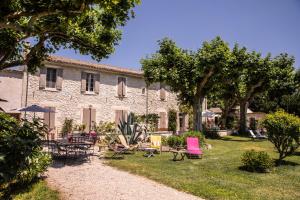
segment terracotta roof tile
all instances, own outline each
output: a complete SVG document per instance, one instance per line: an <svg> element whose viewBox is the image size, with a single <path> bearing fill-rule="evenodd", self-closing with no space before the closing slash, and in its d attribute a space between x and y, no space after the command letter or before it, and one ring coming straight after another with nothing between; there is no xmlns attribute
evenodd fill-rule
<svg viewBox="0 0 300 200"><path fill-rule="evenodd" d="M143 76L143 72L139 70L126 69L126 68L111 66L112 65L94 63L77 60L59 56L52 56L54 55L47 57L47 61L50 63L64 64L69 65L73 65L85 67L102 70L103 71L110 72L121 73L136 76L142 77Z"/></svg>

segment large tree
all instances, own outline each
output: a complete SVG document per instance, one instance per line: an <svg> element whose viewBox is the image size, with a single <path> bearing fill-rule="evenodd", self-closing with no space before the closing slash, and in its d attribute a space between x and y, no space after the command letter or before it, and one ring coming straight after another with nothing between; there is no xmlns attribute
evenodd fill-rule
<svg viewBox="0 0 300 200"><path fill-rule="evenodd" d="M280 108L284 109L288 112L292 112L291 106L289 106L290 102L292 103L295 98L291 95L295 94L299 86L297 82L296 75L294 67L294 57L290 56L287 54L281 54L273 59L273 65L278 68L277 73L270 81L270 87L266 89L263 93L259 95L254 97L249 106L252 110L266 112L266 113L273 112Z"/></svg>
<svg viewBox="0 0 300 200"><path fill-rule="evenodd" d="M235 79L236 81L234 82L236 91L236 95L240 109L240 126L239 128L241 133L246 133L246 116L247 112L248 104L252 99L254 97L265 90L269 87L270 81L276 74L277 68L273 67L270 54L263 58L260 54L254 51L250 52L249 53L245 47L240 48L237 44L233 47L232 53L234 58L232 64L233 68L239 72Z"/></svg>
<svg viewBox="0 0 300 200"><path fill-rule="evenodd" d="M204 42L201 48L196 52L194 52L182 49L176 46L175 42L169 39L164 39L158 43L160 47L156 54L152 54L151 58L143 59L141 62L145 77L148 84L155 82L164 82L171 87L171 90L176 93L179 100L184 104L192 106L193 110L193 120L194 130L202 131L202 106L204 98L216 83L223 80L223 74L227 73L231 56L230 48L228 46L220 37L216 37L215 39L209 42Z"/></svg>
<svg viewBox="0 0 300 200"><path fill-rule="evenodd" d="M106 57L114 51L114 47L121 38L121 33L118 27L123 26L130 17L130 11L133 14L132 8L141 1L139 0L13 0L2 0L0 6L0 70L19 65L28 65L28 71L33 72L40 66L42 61L48 54L52 53L62 47L75 49L82 54L88 54L97 60ZM29 40L32 45L27 45Z"/></svg>

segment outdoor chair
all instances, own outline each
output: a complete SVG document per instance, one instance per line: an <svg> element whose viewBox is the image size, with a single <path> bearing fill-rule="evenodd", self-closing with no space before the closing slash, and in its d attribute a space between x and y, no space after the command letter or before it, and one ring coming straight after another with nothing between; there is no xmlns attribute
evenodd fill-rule
<svg viewBox="0 0 300 200"><path fill-rule="evenodd" d="M118 137L121 143L124 147L125 149L126 147L127 151L130 151L135 152L139 145L139 144L132 145L128 145L128 143L126 141L125 137L122 135L118 135Z"/></svg>
<svg viewBox="0 0 300 200"><path fill-rule="evenodd" d="M155 155L153 154L157 152L161 153L162 151L161 140L161 136L159 135L151 135L150 138L150 146L151 147L142 149L147 152L144 155L144 156L150 158L148 157L152 157Z"/></svg>
<svg viewBox="0 0 300 200"><path fill-rule="evenodd" d="M120 157L124 158L124 154L128 152L128 149L122 146L120 146L116 144L109 144L108 146L110 150L112 150L114 153L111 158L117 158L117 156L122 156Z"/></svg>
<svg viewBox="0 0 300 200"><path fill-rule="evenodd" d="M201 158L203 154L202 150L199 146L199 141L197 137L187 137L187 157L190 158L199 158L199 157Z"/></svg>
<svg viewBox="0 0 300 200"><path fill-rule="evenodd" d="M267 136L261 135L260 133L256 135L254 133L252 130L249 130L250 136L253 140L256 139L267 139Z"/></svg>

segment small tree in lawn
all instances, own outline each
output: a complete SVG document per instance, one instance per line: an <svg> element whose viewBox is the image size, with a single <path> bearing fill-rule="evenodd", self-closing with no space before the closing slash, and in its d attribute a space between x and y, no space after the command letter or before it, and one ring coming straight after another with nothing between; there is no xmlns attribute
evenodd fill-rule
<svg viewBox="0 0 300 200"><path fill-rule="evenodd" d="M150 58L144 59L141 62L145 78L148 84L156 82L164 82L171 87L171 90L176 93L179 100L186 105L192 106L193 110L193 130L202 131L202 104L205 97L212 88L215 83L222 81L223 74L227 73L229 65L229 61L231 58L231 52L229 46L220 37L216 37L215 39L209 42L204 42L201 48L196 52L184 50L176 46L175 42L168 39L159 40L160 50Z"/></svg>
<svg viewBox="0 0 300 200"><path fill-rule="evenodd" d="M263 120L262 124L267 130L268 136L268 140L272 142L277 150L279 154L279 160L278 158L279 164L286 157L292 155L300 145L300 118L294 115L290 114L287 113L281 110L276 112L272 114L268 114L264 120Z"/></svg>

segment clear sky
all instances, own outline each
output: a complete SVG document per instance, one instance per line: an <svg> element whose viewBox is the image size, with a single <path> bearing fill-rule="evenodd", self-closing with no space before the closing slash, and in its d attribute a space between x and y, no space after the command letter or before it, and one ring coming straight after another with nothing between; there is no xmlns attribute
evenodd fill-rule
<svg viewBox="0 0 300 200"><path fill-rule="evenodd" d="M136 17L128 22L126 26L122 28L123 32L123 36L114 53L108 59L104 59L100 62L102 63L136 69L140 69L140 59L152 54L158 49L157 41L165 37L171 38L182 48L195 50L199 48L203 41L210 40L219 35L232 47L235 42L247 47L250 50L255 50L264 54L269 52L274 56L282 52L285 52L296 57L296 67L300 68L300 0L142 0L142 4L135 8ZM63 56L88 61L92 61L91 57L77 54L72 50L61 50L57 54Z"/></svg>

